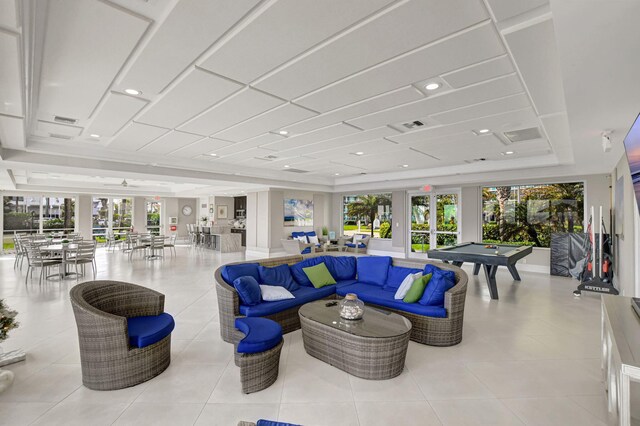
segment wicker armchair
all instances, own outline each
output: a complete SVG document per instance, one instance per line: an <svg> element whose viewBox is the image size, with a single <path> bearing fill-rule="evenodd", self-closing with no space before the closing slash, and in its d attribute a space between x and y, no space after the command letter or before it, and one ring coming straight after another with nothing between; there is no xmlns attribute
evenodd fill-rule
<svg viewBox="0 0 640 426"><path fill-rule="evenodd" d="M102 280L82 283L71 288L70 295L78 330L83 383L87 387L94 390L113 390L133 386L157 376L170 365L170 335L155 343L142 348L130 348L127 322L127 318L158 315L164 312L164 295L145 287L123 282Z"/></svg>

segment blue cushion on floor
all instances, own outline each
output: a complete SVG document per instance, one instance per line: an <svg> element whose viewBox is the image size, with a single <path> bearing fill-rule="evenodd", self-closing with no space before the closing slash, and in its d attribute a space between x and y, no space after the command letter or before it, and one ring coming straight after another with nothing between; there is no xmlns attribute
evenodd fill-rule
<svg viewBox="0 0 640 426"><path fill-rule="evenodd" d="M269 267L259 266L259 271L261 282L261 284L282 286L283 287L290 291L298 289L299 285L294 281L289 267L286 263L275 267Z"/></svg>
<svg viewBox="0 0 640 426"><path fill-rule="evenodd" d="M259 317L271 315L313 301L325 298L335 293L336 285L330 285L319 288L302 286L297 290L291 292L296 298L270 302L264 301L257 305L253 306L239 305L239 312L248 317Z"/></svg>
<svg viewBox="0 0 640 426"><path fill-rule="evenodd" d="M237 352L242 353L257 353L266 351L278 345L282 339L282 327L275 321L265 318L236 318L235 323L235 327L246 335L238 344L237 348Z"/></svg>
<svg viewBox="0 0 640 426"><path fill-rule="evenodd" d="M282 422L267 420L261 419L257 421L256 426L300 426L302 425L287 423Z"/></svg>
<svg viewBox="0 0 640 426"><path fill-rule="evenodd" d="M392 260L390 256L364 256L362 257L357 257L357 278L359 282L379 285L381 288L385 283L387 279L388 270Z"/></svg>
<svg viewBox="0 0 640 426"><path fill-rule="evenodd" d="M227 265L223 266L221 273L222 277L229 285L233 285L233 282L238 278L242 276L250 276L255 277L256 281L260 282L260 277L258 268L260 264L256 263L242 263L244 264Z"/></svg>
<svg viewBox="0 0 640 426"><path fill-rule="evenodd" d="M303 269L307 267L314 266L320 263L325 262L325 256L319 256L306 259L290 266L290 271L297 283L303 286L313 287L312 283L311 283Z"/></svg>
<svg viewBox="0 0 640 426"><path fill-rule="evenodd" d="M387 279L383 287L384 290L396 292L403 280L410 274L414 274L422 271L421 269L401 267L391 265L388 271Z"/></svg>
<svg viewBox="0 0 640 426"><path fill-rule="evenodd" d="M444 270L430 264L425 266L424 273L431 273L432 276L421 298L418 303L425 306L444 306L445 292L452 288L455 284L455 272L448 270Z"/></svg>
<svg viewBox="0 0 640 426"><path fill-rule="evenodd" d="M242 276L233 281L233 285L237 292L241 303L250 306L255 305L261 302L261 290L259 286L259 282L251 276Z"/></svg>
<svg viewBox="0 0 640 426"><path fill-rule="evenodd" d="M127 318L127 324L130 346L134 347L141 348L151 345L163 339L173 331L175 324L173 317L166 312L156 316L143 316Z"/></svg>
<svg viewBox="0 0 640 426"><path fill-rule="evenodd" d="M446 318L446 309L442 306L425 306L418 303L406 303L401 300L395 300L393 292L384 291L382 288L366 283L356 283L351 285L338 288L336 292L339 296L344 296L348 293L353 293L357 294L358 298L365 302L365 306L368 303L425 316L442 318Z"/></svg>
<svg viewBox="0 0 640 426"><path fill-rule="evenodd" d="M345 245L350 248L355 248L356 246L356 244L354 243L346 243ZM358 243L358 247L359 249L366 248L366 245L361 243Z"/></svg>
<svg viewBox="0 0 640 426"><path fill-rule="evenodd" d="M356 256L324 256L327 267L332 275L337 281L344 280L350 280L355 279L357 270Z"/></svg>

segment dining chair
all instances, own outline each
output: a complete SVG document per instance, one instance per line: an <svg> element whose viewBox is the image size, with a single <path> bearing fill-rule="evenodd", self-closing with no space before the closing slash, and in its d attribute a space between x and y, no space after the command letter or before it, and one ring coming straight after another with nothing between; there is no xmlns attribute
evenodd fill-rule
<svg viewBox="0 0 640 426"><path fill-rule="evenodd" d="M97 274L97 266L95 261L96 241L93 242L81 242L77 244L77 248L73 250L70 250L67 256L66 263L74 266L76 277L76 281L78 280L79 274L78 266L80 265L83 277L85 274L85 265L91 264L94 281Z"/></svg>
<svg viewBox="0 0 640 426"><path fill-rule="evenodd" d="M40 267L39 284L41 284L43 279L49 277L44 273L54 266L58 266L59 272L63 262L61 257L50 257L48 253L42 252L41 245L35 244L27 244L25 256L26 255L28 267L25 278L25 285L26 285L30 276L33 277L33 270Z"/></svg>
<svg viewBox="0 0 640 426"><path fill-rule="evenodd" d="M158 258L164 258L165 238L164 236L152 236L149 247L150 255L146 257L151 260ZM161 253L161 255L156 255L157 251Z"/></svg>
<svg viewBox="0 0 640 426"><path fill-rule="evenodd" d="M172 256L175 256L176 254L176 240L177 236L174 234L169 237L169 239L168 243L164 243L164 248L169 248Z"/></svg>

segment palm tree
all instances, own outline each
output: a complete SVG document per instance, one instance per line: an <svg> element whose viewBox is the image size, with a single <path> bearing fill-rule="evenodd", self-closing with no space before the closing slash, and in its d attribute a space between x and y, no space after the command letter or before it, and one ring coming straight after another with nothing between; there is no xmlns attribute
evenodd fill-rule
<svg viewBox="0 0 640 426"><path fill-rule="evenodd" d="M498 202L499 210L499 233L500 237L504 240L503 236L505 232L506 224L506 204L510 197L511 193L511 186L497 186L496 189L496 197Z"/></svg>
<svg viewBox="0 0 640 426"><path fill-rule="evenodd" d="M391 200L388 195L378 194L376 195L368 195L358 196L357 200L348 204L347 209L349 216L364 217L368 218L371 225L371 237L375 236L374 235L373 223L378 212L378 206L391 205Z"/></svg>

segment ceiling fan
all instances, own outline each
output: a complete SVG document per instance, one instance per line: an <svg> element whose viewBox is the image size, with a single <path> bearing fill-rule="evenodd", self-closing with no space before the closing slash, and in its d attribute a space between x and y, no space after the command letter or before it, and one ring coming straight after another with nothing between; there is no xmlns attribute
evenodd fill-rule
<svg viewBox="0 0 640 426"><path fill-rule="evenodd" d="M133 188L137 188L138 186L133 185L129 185L129 183L125 180L127 179L123 179L123 181L119 184L105 184L104 186L114 187Z"/></svg>

